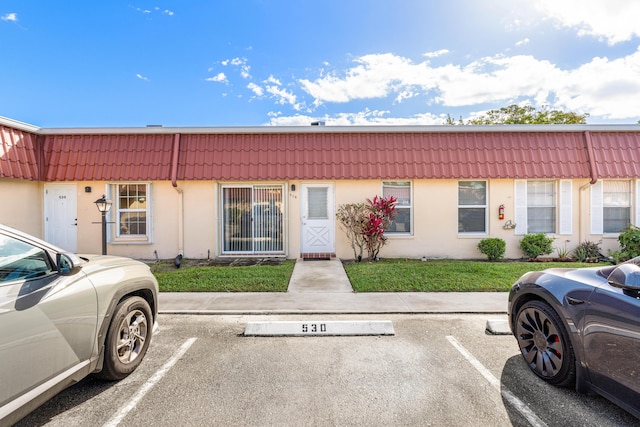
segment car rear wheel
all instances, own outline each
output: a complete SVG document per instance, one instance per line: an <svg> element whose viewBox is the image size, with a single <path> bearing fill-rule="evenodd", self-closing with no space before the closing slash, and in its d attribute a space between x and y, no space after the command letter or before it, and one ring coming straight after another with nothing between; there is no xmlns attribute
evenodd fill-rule
<svg viewBox="0 0 640 427"><path fill-rule="evenodd" d="M524 304L518 312L516 318L515 333L521 353L529 367L539 377L553 385L562 386L569 386L575 383L575 355L567 332L559 316L547 303L540 301L531 301Z"/></svg>
<svg viewBox="0 0 640 427"><path fill-rule="evenodd" d="M104 362L102 371L97 374L99 378L107 380L119 380L127 376L136 369L141 362L147 350L151 338L153 321L150 306L142 297L131 297L119 303L116 308L106 337Z"/></svg>

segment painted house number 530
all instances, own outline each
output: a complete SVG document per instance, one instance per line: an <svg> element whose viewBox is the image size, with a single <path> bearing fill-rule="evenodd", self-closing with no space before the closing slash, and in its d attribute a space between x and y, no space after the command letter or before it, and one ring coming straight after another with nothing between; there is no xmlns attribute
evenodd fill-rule
<svg viewBox="0 0 640 427"><path fill-rule="evenodd" d="M310 333L321 332L326 332L327 330L326 324L322 323L319 324L313 323L309 324L302 324L302 331L303 333L307 333L312 332Z"/></svg>

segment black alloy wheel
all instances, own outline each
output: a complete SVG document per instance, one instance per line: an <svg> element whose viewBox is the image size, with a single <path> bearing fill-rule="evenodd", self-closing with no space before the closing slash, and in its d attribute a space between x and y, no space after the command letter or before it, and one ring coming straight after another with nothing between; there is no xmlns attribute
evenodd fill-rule
<svg viewBox="0 0 640 427"><path fill-rule="evenodd" d="M576 375L575 366L576 362L573 348L565 328L559 316L545 301L529 301L522 306L516 315L515 334L522 355L531 370L541 378L551 384L559 386L569 386L574 384Z"/></svg>

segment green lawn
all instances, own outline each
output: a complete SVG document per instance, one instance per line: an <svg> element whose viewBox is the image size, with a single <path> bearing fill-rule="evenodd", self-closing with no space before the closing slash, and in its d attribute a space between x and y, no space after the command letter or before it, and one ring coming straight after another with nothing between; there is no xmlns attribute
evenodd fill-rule
<svg viewBox="0 0 640 427"><path fill-rule="evenodd" d="M275 265L227 266L199 266L167 269L163 266L156 267L152 265L152 270L158 281L161 292L285 292L295 264L295 260L288 260Z"/></svg>
<svg viewBox="0 0 640 427"><path fill-rule="evenodd" d="M384 259L375 263L355 263L344 266L355 292L477 292L492 291L508 291L517 278L528 271L541 270L554 267L568 268L585 267L593 267L595 264L577 263L535 262L495 262L481 261L435 260L422 261L418 260Z"/></svg>
<svg viewBox="0 0 640 427"><path fill-rule="evenodd" d="M595 264L538 262L497 262L479 261L433 260L426 261L398 259L384 259L375 263L346 263L345 268L355 292L442 292L507 291L516 279L527 271L540 270L553 267L593 267ZM153 264L152 269L158 280L162 292L286 292L289 280L296 260L288 260L274 265L230 266L184 266L179 269Z"/></svg>

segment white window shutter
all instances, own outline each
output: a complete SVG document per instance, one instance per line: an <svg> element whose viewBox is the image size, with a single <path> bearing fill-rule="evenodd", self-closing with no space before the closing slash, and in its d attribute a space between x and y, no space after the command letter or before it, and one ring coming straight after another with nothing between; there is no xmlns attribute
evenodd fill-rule
<svg viewBox="0 0 640 427"><path fill-rule="evenodd" d="M527 214L527 180L516 180L514 192L515 193L514 210L514 221L516 224L515 231L515 235L525 235L528 229L527 222L528 221Z"/></svg>
<svg viewBox="0 0 640 427"><path fill-rule="evenodd" d="M559 214L559 234L564 235L571 235L573 230L572 229L572 180L561 180L560 183L559 206L560 209Z"/></svg>
<svg viewBox="0 0 640 427"><path fill-rule="evenodd" d="M640 224L640 180L635 180L635 221L633 225L634 225L639 228Z"/></svg>
<svg viewBox="0 0 640 427"><path fill-rule="evenodd" d="M602 181L598 181L591 186L591 213L590 230L591 234L598 235L602 235L604 227L603 226L603 216L604 218L603 209L603 186Z"/></svg>

